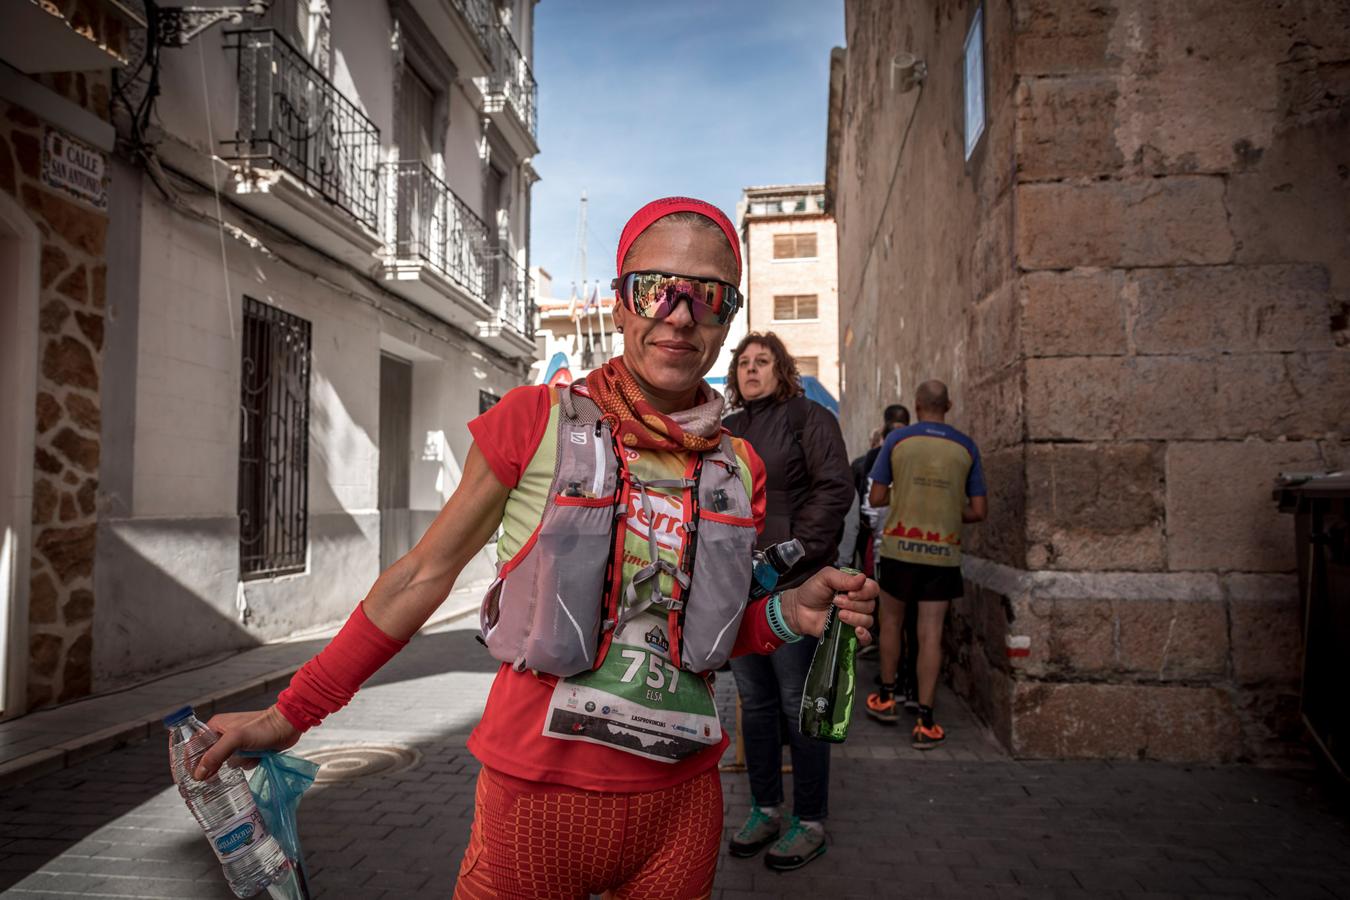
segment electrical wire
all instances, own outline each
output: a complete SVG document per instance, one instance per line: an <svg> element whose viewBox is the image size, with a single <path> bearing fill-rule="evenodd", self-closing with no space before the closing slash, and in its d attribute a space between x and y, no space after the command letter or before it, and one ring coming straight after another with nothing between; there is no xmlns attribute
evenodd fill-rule
<svg viewBox="0 0 1350 900"><path fill-rule="evenodd" d="M215 203L216 217L219 223L218 232L225 300L227 309L231 341L236 339L235 325L227 255L218 175L216 169L216 159L213 151L210 157L211 179ZM198 49L204 115L208 137L208 146L212 148L216 146L211 115L210 95L207 80L203 46L199 42Z"/></svg>
<svg viewBox="0 0 1350 900"><path fill-rule="evenodd" d="M917 114L917 109L922 98L925 82L921 81L917 87L917 91L906 126L880 214L871 238L859 277L854 297L860 297L875 246L880 234L903 160L909 134Z"/></svg>

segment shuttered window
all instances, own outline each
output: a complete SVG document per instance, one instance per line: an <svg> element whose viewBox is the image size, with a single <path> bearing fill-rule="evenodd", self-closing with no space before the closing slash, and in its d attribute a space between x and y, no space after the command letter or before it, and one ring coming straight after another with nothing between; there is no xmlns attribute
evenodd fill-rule
<svg viewBox="0 0 1350 900"><path fill-rule="evenodd" d="M802 234L780 234L774 235L774 259L802 258L812 258L817 256L817 236L812 232Z"/></svg>
<svg viewBox="0 0 1350 900"><path fill-rule="evenodd" d="M774 319L778 321L799 320L813 320L818 318L818 295L774 295Z"/></svg>

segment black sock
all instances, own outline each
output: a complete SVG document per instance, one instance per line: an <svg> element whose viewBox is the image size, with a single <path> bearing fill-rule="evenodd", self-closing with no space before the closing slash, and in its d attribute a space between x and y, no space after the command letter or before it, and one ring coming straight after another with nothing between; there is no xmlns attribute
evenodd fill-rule
<svg viewBox="0 0 1350 900"><path fill-rule="evenodd" d="M880 686L879 699L884 702L890 700L894 694L895 686L894 682L889 683L882 683Z"/></svg>
<svg viewBox="0 0 1350 900"><path fill-rule="evenodd" d="M932 706L927 706L920 704L918 710L919 720L925 728L932 728L934 724L933 711Z"/></svg>

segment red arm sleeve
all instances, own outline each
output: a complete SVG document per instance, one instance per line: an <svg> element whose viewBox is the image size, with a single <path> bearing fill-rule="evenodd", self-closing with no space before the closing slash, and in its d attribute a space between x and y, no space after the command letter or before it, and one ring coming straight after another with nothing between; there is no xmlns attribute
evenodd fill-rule
<svg viewBox="0 0 1350 900"><path fill-rule="evenodd" d="M543 437L548 421L552 401L550 389L543 384L514 388L490 409L468 423L469 431L494 474L503 485L510 488L517 487L521 475Z"/></svg>
<svg viewBox="0 0 1350 900"><path fill-rule="evenodd" d="M293 677L289 686L277 697L276 706L286 720L301 733L319 724L325 716L344 707L363 683L409 642L388 636L366 616L362 605L358 605L344 626L325 648L303 666Z"/></svg>

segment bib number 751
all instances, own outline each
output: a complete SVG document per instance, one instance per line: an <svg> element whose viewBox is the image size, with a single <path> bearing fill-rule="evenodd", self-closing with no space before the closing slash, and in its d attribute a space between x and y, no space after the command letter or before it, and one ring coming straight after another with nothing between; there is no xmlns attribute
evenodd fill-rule
<svg viewBox="0 0 1350 900"><path fill-rule="evenodd" d="M658 690L665 688L674 693L677 689L680 674L679 670L657 655L636 649L623 649L620 654L630 662L619 680L624 683L631 683L638 677L645 664L646 673L645 682L648 687ZM667 674L669 678L669 683L667 688Z"/></svg>

